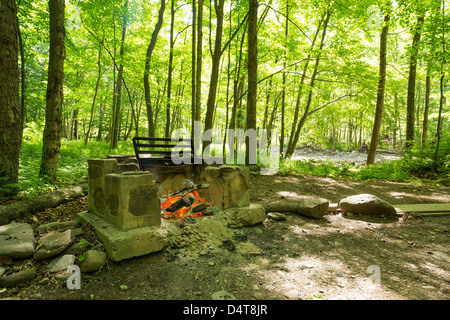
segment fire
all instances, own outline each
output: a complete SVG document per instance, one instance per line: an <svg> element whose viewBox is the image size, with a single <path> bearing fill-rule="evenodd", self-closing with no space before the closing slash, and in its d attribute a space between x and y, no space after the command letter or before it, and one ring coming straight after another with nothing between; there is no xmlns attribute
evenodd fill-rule
<svg viewBox="0 0 450 320"><path fill-rule="evenodd" d="M173 218L180 219L188 217L199 217L207 215L203 211L189 214L192 209L198 205L203 203L208 206L212 204L212 203L200 197L197 191L192 191L183 197L194 197L195 199L193 203L189 206L184 206L177 210L178 211L172 212L166 211L166 209L179 200L184 196L172 196L167 198L161 205L161 210L165 210L165 214L163 216L164 219L171 219Z"/></svg>

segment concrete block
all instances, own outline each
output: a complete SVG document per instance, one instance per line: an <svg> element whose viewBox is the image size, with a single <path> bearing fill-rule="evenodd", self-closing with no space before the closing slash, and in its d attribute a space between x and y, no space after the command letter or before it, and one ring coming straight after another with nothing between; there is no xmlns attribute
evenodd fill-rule
<svg viewBox="0 0 450 320"><path fill-rule="evenodd" d="M233 214L232 217L233 221L238 223L244 226L251 226L263 222L266 218L266 212L263 206L256 204L251 204L248 206L232 209Z"/></svg>
<svg viewBox="0 0 450 320"><path fill-rule="evenodd" d="M105 178L106 203L104 219L119 228L125 230L147 226L159 226L161 223L161 217L160 200L152 175L148 172L126 172L118 174L108 174Z"/></svg>
<svg viewBox="0 0 450 320"><path fill-rule="evenodd" d="M82 223L87 223L92 225L98 236L103 243L109 258L114 261L119 261L145 255L163 250L167 246L168 240L167 241L168 236L163 229L155 227L144 227L127 230L120 230L100 217L87 211L77 214Z"/></svg>
<svg viewBox="0 0 450 320"><path fill-rule="evenodd" d="M109 174L117 172L117 159L88 159L88 191L89 195L88 200L88 210L102 216L105 212L106 204L105 177L108 173Z"/></svg>
<svg viewBox="0 0 450 320"><path fill-rule="evenodd" d="M250 205L249 180L250 173L248 168L235 166L224 165L219 167L207 167L204 171L205 180L209 185L209 194L215 205L221 209L248 206Z"/></svg>

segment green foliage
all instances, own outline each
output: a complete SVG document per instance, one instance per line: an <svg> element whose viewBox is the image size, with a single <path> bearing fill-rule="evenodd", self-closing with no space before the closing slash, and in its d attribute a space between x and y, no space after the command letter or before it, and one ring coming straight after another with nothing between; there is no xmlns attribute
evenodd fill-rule
<svg viewBox="0 0 450 320"><path fill-rule="evenodd" d="M450 174L450 156L446 155L436 164L431 158L414 156L407 154L400 159L388 162L386 161L377 163L367 166L361 166L359 167L354 164L344 162L336 163L332 161L326 161L310 159L311 160L285 160L280 163L280 168L278 173L282 175L295 174L306 174L324 177L341 178L347 178L357 180L379 180L401 182L418 182L422 179L426 181L431 178L435 178L439 175L443 175Z"/></svg>
<svg viewBox="0 0 450 320"><path fill-rule="evenodd" d="M119 142L118 149L111 151L109 148L109 143L103 142L91 142L85 147L83 141L62 142L58 162L58 178L55 184L48 183L46 179L38 177L41 156L42 152L42 142L35 140L35 135L27 134L28 137L24 138L21 149L19 171L19 181L16 187L21 190L18 196L30 197L60 188L67 187L87 179L88 159L95 158L102 158L112 154L134 154L133 146L131 142Z"/></svg>

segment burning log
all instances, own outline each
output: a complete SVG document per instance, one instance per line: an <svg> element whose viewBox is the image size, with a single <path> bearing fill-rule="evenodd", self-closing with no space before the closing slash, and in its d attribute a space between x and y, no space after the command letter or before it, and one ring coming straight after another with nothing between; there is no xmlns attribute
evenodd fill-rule
<svg viewBox="0 0 450 320"><path fill-rule="evenodd" d="M191 197L185 196L176 201L168 207L164 210L166 211L169 212L176 212L180 209L184 207L190 207L195 201L196 200L195 197L189 196Z"/></svg>
<svg viewBox="0 0 450 320"><path fill-rule="evenodd" d="M199 213L207 209L209 205L208 206L207 202L202 202L202 203L195 205L197 206L192 207L192 214Z"/></svg>

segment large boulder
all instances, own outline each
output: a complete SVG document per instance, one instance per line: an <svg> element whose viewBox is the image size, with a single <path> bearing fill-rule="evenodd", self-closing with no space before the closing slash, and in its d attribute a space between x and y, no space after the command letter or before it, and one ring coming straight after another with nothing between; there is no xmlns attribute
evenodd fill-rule
<svg viewBox="0 0 450 320"><path fill-rule="evenodd" d="M376 215L386 215L391 216L396 215L396 209L392 205L385 201L373 195L369 194L359 194L342 199L339 203L339 207L343 212L347 212L359 214Z"/></svg>

